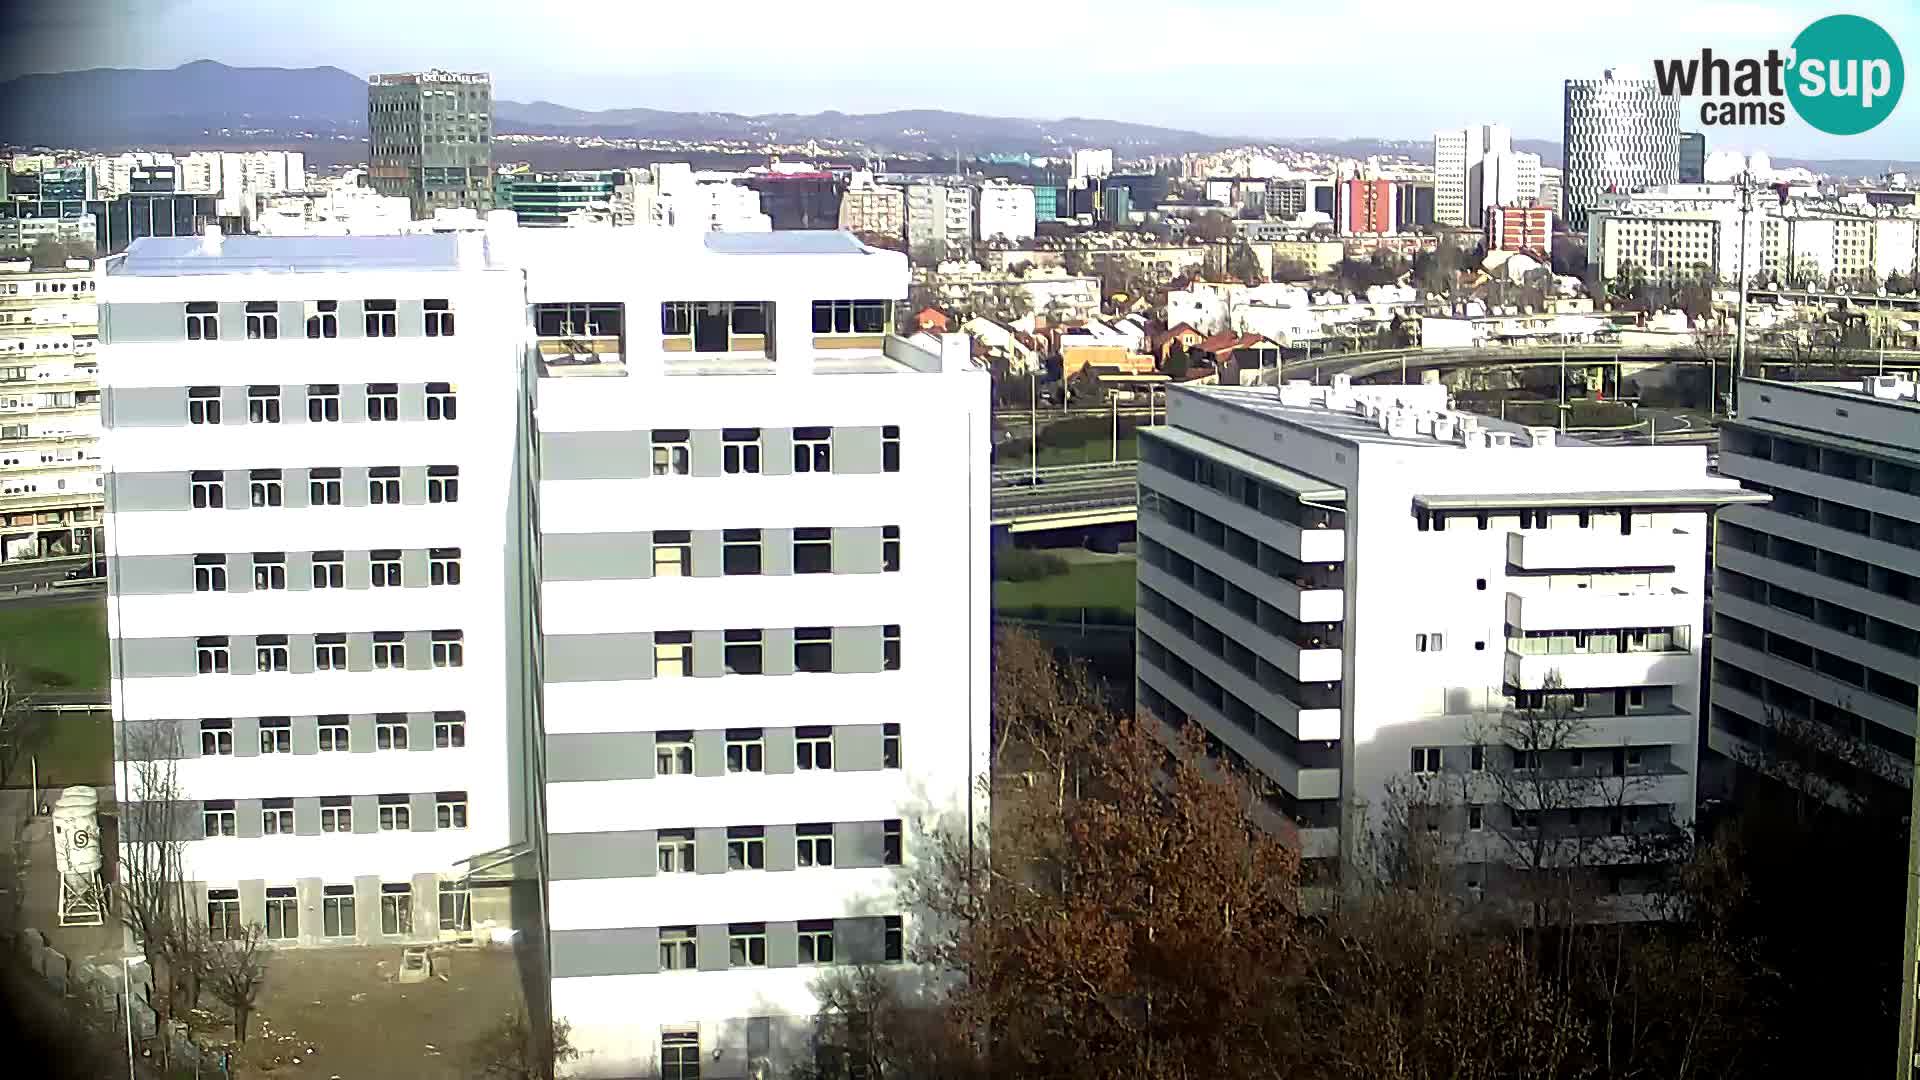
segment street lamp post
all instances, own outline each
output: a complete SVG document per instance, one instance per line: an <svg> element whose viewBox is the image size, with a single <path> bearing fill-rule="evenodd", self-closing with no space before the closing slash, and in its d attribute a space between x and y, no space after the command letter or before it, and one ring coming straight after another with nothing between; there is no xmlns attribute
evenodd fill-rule
<svg viewBox="0 0 1920 1080"><path fill-rule="evenodd" d="M1111 460L1116 465L1118 461L1117 451L1118 437L1118 406L1119 402L1117 392L1112 398L1112 424L1113 432L1112 455Z"/></svg>
<svg viewBox="0 0 1920 1080"><path fill-rule="evenodd" d="M1756 186L1751 171L1741 173L1736 186L1740 197L1740 224L1739 283L1734 370L1730 379L1727 414L1730 418L1736 413L1739 380L1743 377L1747 326L1745 316L1749 288L1748 253L1748 231L1749 221L1754 205Z"/></svg>
<svg viewBox="0 0 1920 1080"><path fill-rule="evenodd" d="M1030 368L1030 485L1037 483L1037 372Z"/></svg>

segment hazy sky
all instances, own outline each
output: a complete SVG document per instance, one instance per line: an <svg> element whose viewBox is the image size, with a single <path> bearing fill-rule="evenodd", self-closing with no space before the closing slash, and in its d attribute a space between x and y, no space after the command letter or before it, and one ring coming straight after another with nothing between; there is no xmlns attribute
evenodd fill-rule
<svg viewBox="0 0 1920 1080"><path fill-rule="evenodd" d="M859 0L572 3L567 0L301 0L28 0L14 3L0 78L28 71L108 66L168 67L204 57L235 65L340 67L359 75L433 67L489 71L499 97L593 108L630 107L741 112L871 112L915 106L1049 119L1073 115L1151 123L1221 134L1429 138L1436 127L1505 121L1519 137L1560 138L1561 79L1597 76L1603 67L1698 53L1702 45L1735 57L1783 48L1813 19L1842 11L1872 17L1920 59L1920 5L1913 0L1861 0L1851 5L1640 0L1491 4L1398 0L1351 3L1293 0L975 0L955 5ZM1920 158L1920 90L1913 90L1879 128L1858 137L1827 137L1800 124L1709 133L1709 146L1768 150L1776 156ZM1698 109L1683 105L1682 128L1697 128Z"/></svg>

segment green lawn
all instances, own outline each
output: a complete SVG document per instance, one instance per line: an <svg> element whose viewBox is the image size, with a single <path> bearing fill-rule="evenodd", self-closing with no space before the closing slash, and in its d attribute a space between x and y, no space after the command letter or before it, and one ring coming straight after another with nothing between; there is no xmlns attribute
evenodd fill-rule
<svg viewBox="0 0 1920 1080"><path fill-rule="evenodd" d="M22 677L27 689L66 691L104 689L108 684L105 605L100 600L65 604L26 606L0 602L0 656Z"/></svg>
<svg viewBox="0 0 1920 1080"><path fill-rule="evenodd" d="M89 713L55 713L46 718L43 736L33 753L38 765L38 780L42 788L79 784L111 784L112 738L110 713L102 711ZM29 781L29 767L23 760L8 779L8 784L25 787Z"/></svg>
<svg viewBox="0 0 1920 1080"><path fill-rule="evenodd" d="M1002 614L1026 617L1044 617L1062 620L1078 620L1084 608L1091 619L1101 613L1110 621L1120 619L1131 620L1135 605L1135 561L1132 557L1114 556L1083 558L1074 555L1075 560L1068 573L1028 582L994 582L993 605Z"/></svg>

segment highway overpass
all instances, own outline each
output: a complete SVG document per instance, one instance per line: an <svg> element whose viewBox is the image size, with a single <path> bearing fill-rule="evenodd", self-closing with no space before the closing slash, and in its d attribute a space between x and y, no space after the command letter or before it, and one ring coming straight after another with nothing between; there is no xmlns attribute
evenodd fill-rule
<svg viewBox="0 0 1920 1080"><path fill-rule="evenodd" d="M1136 519L1137 492L1135 476L1136 462L1130 460L1116 463L1047 467L1036 470L1017 468L997 470L993 478L991 520L993 527L1015 533L1130 523Z"/></svg>

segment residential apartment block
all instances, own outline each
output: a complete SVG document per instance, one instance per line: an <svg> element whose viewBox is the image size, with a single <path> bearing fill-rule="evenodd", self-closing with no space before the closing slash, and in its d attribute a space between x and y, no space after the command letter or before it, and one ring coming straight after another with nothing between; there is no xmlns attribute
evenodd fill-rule
<svg viewBox="0 0 1920 1080"><path fill-rule="evenodd" d="M905 238L905 193L900 187L878 185L873 182L870 173L856 173L852 183L842 197L840 205L839 228L851 232L869 232L881 235Z"/></svg>
<svg viewBox="0 0 1920 1080"><path fill-rule="evenodd" d="M971 188L954 184L914 184L906 188L906 240L915 252L926 250L943 259L970 258L974 239L973 193Z"/></svg>
<svg viewBox="0 0 1920 1080"><path fill-rule="evenodd" d="M1710 746L1725 764L1765 766L1770 737L1782 716L1817 724L1850 748L1839 756L1860 768L1859 784L1910 784L1920 665L1920 408L1912 378L1891 374L1843 384L1741 380L1738 419L1724 421L1720 441L1719 471L1750 489L1772 495L1771 504L1731 508L1720 521L1716 564Z"/></svg>
<svg viewBox="0 0 1920 1080"><path fill-rule="evenodd" d="M1359 863L1392 791L1428 795L1427 826L1448 843L1464 888L1485 887L1515 867L1512 837L1545 828L1555 839L1630 837L1692 818L1706 569L1712 515L1721 505L1765 498L1708 476L1703 447L1603 448L1450 410L1444 386L1352 386L1338 375L1330 388L1291 383L1279 389L1175 389L1166 426L1141 433L1138 678L1142 706L1175 726L1198 722L1214 747L1273 785L1267 805L1297 826L1304 855L1329 872ZM1590 778L1614 797L1539 807L1495 781L1521 769L1546 777ZM1553 746L1517 746L1503 720L1517 710L1552 710L1572 719ZM1635 887L1631 863L1605 871L1625 892Z"/></svg>
<svg viewBox="0 0 1920 1080"><path fill-rule="evenodd" d="M429 72L371 76L368 87L369 181L381 195L408 197L416 219L429 218L435 209L464 208L482 212L493 207L494 193L491 160L493 126L490 77L484 73Z"/></svg>
<svg viewBox="0 0 1920 1080"><path fill-rule="evenodd" d="M960 335L930 351L891 333L907 260L834 233L744 236L685 230L520 230L496 214L479 233L320 241L237 238L142 243L108 271L104 311L116 721L122 749L166 739L188 789L189 875L216 928L259 919L278 943L409 942L512 926L539 948L552 1014L572 1023L577 1076L760 1076L808 1053L816 979L833 964L872 963L910 978L904 947L916 924L894 887L938 829L968 830L985 812L970 782L987 764L988 390ZM519 880L486 870L518 856Z"/></svg>
<svg viewBox="0 0 1920 1080"><path fill-rule="evenodd" d="M90 263L78 259L61 269L33 269L27 259L0 263L0 563L91 554L98 549L102 495L98 443L100 427L99 393L95 382L96 274Z"/></svg>

